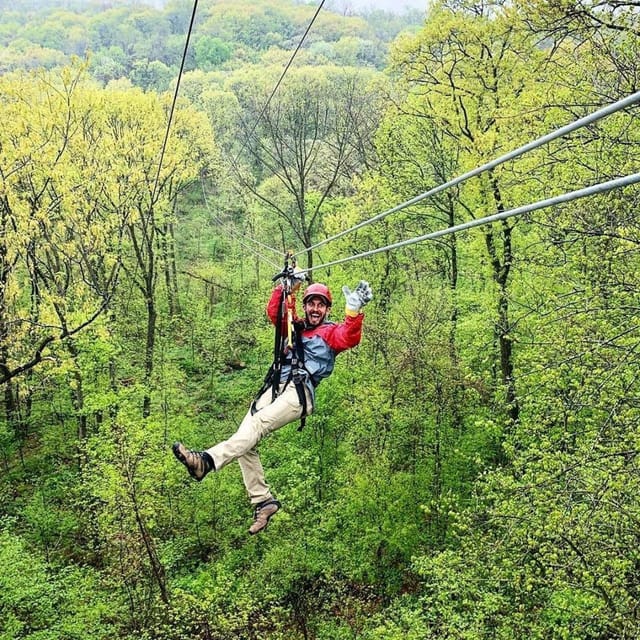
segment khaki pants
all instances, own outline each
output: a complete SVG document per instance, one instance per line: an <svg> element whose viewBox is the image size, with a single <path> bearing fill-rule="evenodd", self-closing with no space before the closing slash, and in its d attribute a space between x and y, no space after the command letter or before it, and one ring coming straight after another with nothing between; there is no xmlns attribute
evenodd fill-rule
<svg viewBox="0 0 640 640"><path fill-rule="evenodd" d="M249 410L235 433L228 439L207 450L214 461L216 470L219 470L237 458L241 468L245 486L252 504L256 504L273 498L264 476L264 471L256 447L262 438L283 426L301 417L302 409L295 386L291 382L271 404L271 387L256 402L257 411L253 416ZM308 397L308 407L312 406Z"/></svg>

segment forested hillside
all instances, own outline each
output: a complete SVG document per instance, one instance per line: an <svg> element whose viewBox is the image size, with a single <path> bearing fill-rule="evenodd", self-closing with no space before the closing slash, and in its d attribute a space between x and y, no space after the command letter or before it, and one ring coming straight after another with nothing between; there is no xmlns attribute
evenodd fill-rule
<svg viewBox="0 0 640 640"><path fill-rule="evenodd" d="M179 70L193 7L187 0L171 0L159 7L146 3L51 0L32 2L0 2L0 70L4 72L17 69L52 68L69 62L73 56L90 56L90 73L103 83L125 77L141 88L165 91L172 85ZM257 3L246 0L221 0L202 3L194 16L193 40L187 52L185 70L230 70L254 63L272 64L285 61L296 46L315 11L315 4L263 0ZM326 10L319 14L305 40L306 44L302 54L307 64L331 64L384 67L390 41L401 31L419 24L424 12L405 11L397 15L371 10L366 16L342 15Z"/></svg>
<svg viewBox="0 0 640 640"><path fill-rule="evenodd" d="M245 640L481 640L607 640L640 638L640 293L640 138L639 95L609 113L507 159L506 154L632 95L640 89L640 18L635 3L435 0L418 21L416 13L344 15L287 0L212 0L199 6L190 32L191 4L176 0L156 9L139 3L25 2L0 2L0 389L0 640ZM250 537L251 509L236 463L195 483L170 452L174 440L204 449L234 433L273 358L273 329L263 310L287 251L294 251L299 265L334 291L333 320L342 320L342 286L368 279L375 298L366 308L362 343L337 357L335 372L317 388L317 408L302 431L291 423L265 439L259 447L267 478L283 505L265 532ZM628 184L521 212L518 208L629 176ZM460 224L469 228L438 236L438 232Z"/></svg>

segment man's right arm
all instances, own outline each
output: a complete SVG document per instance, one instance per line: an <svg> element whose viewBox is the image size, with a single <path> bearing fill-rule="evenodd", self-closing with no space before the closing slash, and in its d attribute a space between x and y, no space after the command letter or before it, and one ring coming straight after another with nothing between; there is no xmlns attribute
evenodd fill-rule
<svg viewBox="0 0 640 640"><path fill-rule="evenodd" d="M275 325L277 321L279 313L282 296L282 285L277 285L272 292L266 308L266 312L271 322Z"/></svg>
<svg viewBox="0 0 640 640"><path fill-rule="evenodd" d="M277 324L283 292L283 288L281 284L278 284L273 290L272 292L266 308L266 312L271 322L275 325ZM296 303L295 296L290 295L290 299L285 303L291 307L293 314L293 320L296 321L299 319L296 312ZM286 330L287 322L286 314L282 325L283 331Z"/></svg>

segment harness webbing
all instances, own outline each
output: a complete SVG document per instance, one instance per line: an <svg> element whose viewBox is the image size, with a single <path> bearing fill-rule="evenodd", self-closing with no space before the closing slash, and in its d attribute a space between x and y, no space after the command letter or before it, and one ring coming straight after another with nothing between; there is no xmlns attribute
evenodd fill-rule
<svg viewBox="0 0 640 640"><path fill-rule="evenodd" d="M288 377L282 389L284 391L290 382L294 383L302 410L299 430L303 430L308 410L306 383L307 378L314 382L304 366L304 349L302 339L303 323L297 323L293 321L293 312L291 304L289 279L294 271L288 265L288 254L283 272L274 276L274 280L284 276L284 282L278 307L278 313L275 324L274 358L261 387L250 406L252 415L258 411L256 404L259 398L271 387L273 403L280 393L282 366L290 353L290 369ZM286 332L282 331L286 319Z"/></svg>
<svg viewBox="0 0 640 640"><path fill-rule="evenodd" d="M302 340L302 333L301 326L297 326L292 322L292 329L293 339L291 365L289 378L287 384L292 381L295 386L302 409L301 420L299 431L304 428L308 411L306 384L306 380L310 375L305 368L304 357L304 348Z"/></svg>

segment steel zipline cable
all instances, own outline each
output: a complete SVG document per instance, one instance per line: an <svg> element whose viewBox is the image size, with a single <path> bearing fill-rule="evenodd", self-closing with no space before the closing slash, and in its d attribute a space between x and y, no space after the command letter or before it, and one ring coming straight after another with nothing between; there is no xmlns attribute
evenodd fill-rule
<svg viewBox="0 0 640 640"><path fill-rule="evenodd" d="M355 225L296 253L294 257L320 247L328 243L404 209L418 203L447 189L458 185L473 177L477 176L525 153L576 130L593 123L624 108L640 102L640 90L591 114L577 120L518 148L510 152L425 192Z"/></svg>
<svg viewBox="0 0 640 640"><path fill-rule="evenodd" d="M245 140L251 139L260 121L266 112L269 105L302 46L316 19L324 5L325 0L321 0L313 16L297 46L286 65L283 71L266 101L261 110ZM243 143L232 164L236 166L239 156L247 143Z"/></svg>
<svg viewBox="0 0 640 640"><path fill-rule="evenodd" d="M281 266L269 258L258 251L248 243L244 242L245 239L276 252L278 255L282 256L283 252L272 248L259 242L248 236L241 236L230 231L228 231L229 235L233 237L233 239L255 256L280 271ZM222 220L216 216L212 216L220 225L224 224Z"/></svg>
<svg viewBox="0 0 640 640"><path fill-rule="evenodd" d="M314 14L296 48L291 56L278 80L261 110L245 140L247 140L252 137L259 123L280 86L313 25L325 3L325 0L321 0ZM259 258L280 270L280 265L276 264L258 252L252 247L248 246L243 240L246 239L281 256L284 255L282 251L275 249L248 236L241 237L237 234L230 232L240 244L246 248ZM235 166L241 153L245 146L244 142L240 150L231 162L232 166ZM211 214L211 209L208 204L206 193L204 188L204 184L202 184L203 195L206 207ZM222 225L222 221L216 216L213 217Z"/></svg>
<svg viewBox="0 0 640 640"><path fill-rule="evenodd" d="M239 235L231 233L232 237L242 246L255 256L271 266L279 270L281 269L281 265L278 264L255 249L248 244L244 242L242 238ZM282 255L282 251L277 251L278 255ZM217 221L222 222L218 218ZM256 242L250 238L246 238Z"/></svg>
<svg viewBox="0 0 640 640"><path fill-rule="evenodd" d="M227 229L227 231L239 244L247 249L257 257L277 269L281 269L279 265L246 243L245 240L248 240L256 245L269 250L281 256L283 255L283 252L259 241L247 235L241 235ZM225 226L223 221L217 216L213 214L209 205L205 188L203 183L201 183L204 202L207 209L217 223L221 226Z"/></svg>
<svg viewBox="0 0 640 640"><path fill-rule="evenodd" d="M168 143L169 135L178 95L181 78L183 73L190 40L197 10L198 0L194 0L192 12L184 47L181 63L176 82L176 86L173 97L166 129L162 146L156 174L150 200L150 208L154 206L158 188L163 161ZM126 303L127 309L132 294L132 290L130 290ZM137 275L139 265L136 261L135 272Z"/></svg>
<svg viewBox="0 0 640 640"><path fill-rule="evenodd" d="M632 185L640 182L640 173L636 173L546 199L457 225L361 253L315 266L311 269L304 269L303 272L314 271L345 263L350 261L375 255L382 252L400 248L425 241L435 239L472 228L502 220L552 206L593 195L607 192L614 189Z"/></svg>
<svg viewBox="0 0 640 640"><path fill-rule="evenodd" d="M193 7L180 66L176 82L176 85L171 106L166 130L159 161L151 198L151 206L154 203L158 187L160 176L162 166L170 133L170 130L177 101L181 80L185 65L190 39L193 29L198 4L198 0L194 0Z"/></svg>

